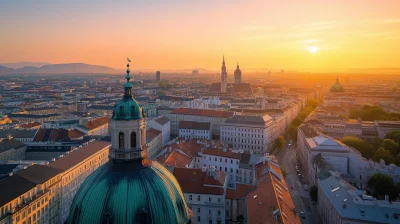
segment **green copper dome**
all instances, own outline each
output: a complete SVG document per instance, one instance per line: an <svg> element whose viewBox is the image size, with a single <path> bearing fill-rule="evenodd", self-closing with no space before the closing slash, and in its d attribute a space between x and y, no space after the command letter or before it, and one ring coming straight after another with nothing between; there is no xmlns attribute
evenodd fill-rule
<svg viewBox="0 0 400 224"><path fill-rule="evenodd" d="M344 92L344 88L339 82L338 76L336 82L331 88L330 91L333 92Z"/></svg>
<svg viewBox="0 0 400 224"><path fill-rule="evenodd" d="M144 224L148 223L155 224L161 223L166 224L181 224L190 223L189 212L179 185L173 175L161 165L155 162L145 159L146 160L127 163L111 161L99 168L85 180L77 193L71 206L70 213L66 223L71 224L102 223L125 224Z"/></svg>
<svg viewBox="0 0 400 224"><path fill-rule="evenodd" d="M117 104L114 107L112 119L115 120L130 120L139 119L144 117L143 109L139 105L132 96L128 96L124 95L123 99Z"/></svg>
<svg viewBox="0 0 400 224"><path fill-rule="evenodd" d="M144 116L143 110L135 100L133 97L132 93L132 89L133 85L129 82L130 80L130 75L129 64L127 64L127 73L126 77L125 77L127 81L124 85L124 95L122 101L117 104L114 107L112 119L115 120L133 120L143 118Z"/></svg>

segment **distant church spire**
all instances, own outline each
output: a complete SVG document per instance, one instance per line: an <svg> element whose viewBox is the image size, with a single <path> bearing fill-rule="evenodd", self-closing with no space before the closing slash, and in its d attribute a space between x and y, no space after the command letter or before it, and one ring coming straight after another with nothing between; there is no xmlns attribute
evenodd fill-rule
<svg viewBox="0 0 400 224"><path fill-rule="evenodd" d="M223 56L223 60L221 70L221 92L226 93L227 91L227 72L225 64L224 54Z"/></svg>

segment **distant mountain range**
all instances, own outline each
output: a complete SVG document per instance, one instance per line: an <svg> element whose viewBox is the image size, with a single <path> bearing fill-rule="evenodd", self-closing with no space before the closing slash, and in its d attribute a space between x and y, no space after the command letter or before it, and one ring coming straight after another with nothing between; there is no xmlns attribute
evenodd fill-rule
<svg viewBox="0 0 400 224"><path fill-rule="evenodd" d="M5 66L0 66L0 74L6 75L9 74L69 74L80 73L109 74L118 73L119 71L113 68L105 66L93 65L86 64L82 63L69 63L65 64L49 64L38 67L34 66L26 66L19 68L12 68ZM18 64L17 62L13 64Z"/></svg>
<svg viewBox="0 0 400 224"><path fill-rule="evenodd" d="M51 63L43 62L17 62L15 63L0 63L0 66L4 66L9 68L16 69L22 68L27 66L40 67L45 65L49 65Z"/></svg>

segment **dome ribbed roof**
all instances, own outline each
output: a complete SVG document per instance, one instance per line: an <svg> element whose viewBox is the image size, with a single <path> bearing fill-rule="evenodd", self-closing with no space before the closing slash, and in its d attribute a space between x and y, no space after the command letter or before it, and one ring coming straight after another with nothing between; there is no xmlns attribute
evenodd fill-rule
<svg viewBox="0 0 400 224"><path fill-rule="evenodd" d="M142 107L140 107L136 100L131 96L125 95L121 101L117 104L114 107L112 119L115 120L131 120L143 118L144 116Z"/></svg>
<svg viewBox="0 0 400 224"><path fill-rule="evenodd" d="M67 223L110 223L117 224L122 223L126 224L149 223L178 224L190 223L188 208L185 202L183 194L174 176L160 164L148 160L145 160L134 163L125 163L109 162L98 169L86 179L75 196Z"/></svg>

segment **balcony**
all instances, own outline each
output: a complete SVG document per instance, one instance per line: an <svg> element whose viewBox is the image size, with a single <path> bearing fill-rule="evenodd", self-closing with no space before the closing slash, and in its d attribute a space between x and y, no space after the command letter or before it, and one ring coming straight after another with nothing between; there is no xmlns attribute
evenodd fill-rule
<svg viewBox="0 0 400 224"><path fill-rule="evenodd" d="M144 146L143 149L134 147L135 148L125 149L118 149L112 148L110 152L110 157L119 160L130 160L134 159L143 158L147 157L147 144L145 148Z"/></svg>

